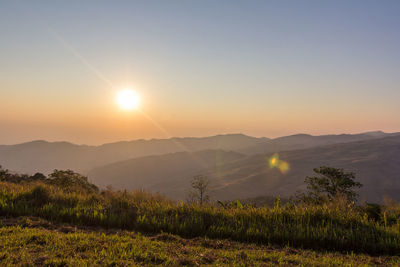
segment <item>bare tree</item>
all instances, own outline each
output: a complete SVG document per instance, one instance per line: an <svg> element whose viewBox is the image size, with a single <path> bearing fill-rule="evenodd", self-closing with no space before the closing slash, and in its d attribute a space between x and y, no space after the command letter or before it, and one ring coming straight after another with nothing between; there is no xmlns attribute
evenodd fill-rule
<svg viewBox="0 0 400 267"><path fill-rule="evenodd" d="M194 176L192 181L191 182L192 191L190 191L189 196L189 202L200 203L198 204L202 205L210 200L210 194L209 196L210 191L209 184L210 186L210 181L206 176L202 175L196 175L198 176Z"/></svg>

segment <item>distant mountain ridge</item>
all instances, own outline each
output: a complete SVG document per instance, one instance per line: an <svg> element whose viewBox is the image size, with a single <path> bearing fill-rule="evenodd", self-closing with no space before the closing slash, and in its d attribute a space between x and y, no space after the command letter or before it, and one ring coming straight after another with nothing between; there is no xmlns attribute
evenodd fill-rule
<svg viewBox="0 0 400 267"><path fill-rule="evenodd" d="M282 151L279 155L281 159L287 161L290 165L290 171L286 174L281 174L277 169L270 169L266 167L268 158L272 154L261 154L250 156L234 164L227 164L221 167L218 175L210 171L203 171L206 176L217 177L215 185L215 193L219 198L224 199L255 197L262 195L279 195L287 197L293 195L296 191L305 189L304 178L309 175L313 175L313 169L324 165L344 169L348 171L354 171L358 180L364 185L360 190L360 200L366 200L372 202L380 202L386 196L400 201L400 135L393 135L387 137L321 146L305 149Z"/></svg>
<svg viewBox="0 0 400 267"><path fill-rule="evenodd" d="M324 145L343 143L366 140L391 136L399 135L400 133L385 133L381 131L374 131L372 132L368 132L357 134L350 134L328 135L313 136L308 134L298 134L276 138L262 144L255 146L251 146L237 151L248 154L267 153L289 150L309 148Z"/></svg>
<svg viewBox="0 0 400 267"><path fill-rule="evenodd" d="M14 171L31 173L36 172L41 172L48 173L55 169L71 169L82 172L85 172L95 167L123 160L140 157L186 151L192 152L211 149L221 149L229 151L235 151L250 146L255 146L270 139L252 137L241 134L230 134L199 138L176 138L126 141L106 144L98 146L77 145L66 142L56 142L36 141L14 145L0 145L0 164Z"/></svg>
<svg viewBox="0 0 400 267"><path fill-rule="evenodd" d="M290 163L291 170L286 174L282 174L276 169L269 169L268 160L272 154L259 154L246 156L233 151L231 155L223 151L196 152L197 155L207 160L209 165L201 166L196 163L187 152L139 158L112 164L97 168L88 173L92 181L101 186L109 184L119 189L144 189L155 192L159 192L175 199L184 199L190 188L190 180L194 175L201 174L208 176L212 182L214 199L223 200L241 199L269 195L280 195L284 197L291 197L296 191L305 189L304 178L308 175L313 175L313 169L324 165L336 167L355 172L359 181L365 186L360 190L361 200L376 202L382 201L382 197L387 196L400 201L400 134L386 137L345 143L333 144L304 149L280 152L280 158ZM216 156L220 152L220 161Z"/></svg>
<svg viewBox="0 0 400 267"><path fill-rule="evenodd" d="M152 191L165 193L167 190L169 196L181 198L186 197L181 192L187 192L188 186L193 176L201 174L206 170L212 170L217 171L219 167L231 162L246 158L245 155L235 152L227 152L223 150L204 150L195 152L180 152L136 158L115 163L96 168L88 173L90 180L103 188L110 185L118 189L126 189L130 190L137 189L143 189Z"/></svg>
<svg viewBox="0 0 400 267"><path fill-rule="evenodd" d="M314 136L302 134L271 139L263 137L259 138L252 137L241 134L230 134L196 138L192 137L182 138L158 139L126 141L111 143L98 146L78 145L66 142L58 142L36 141L14 145L0 145L0 164L9 169L14 171L26 173L42 172L47 174L54 169L71 169L85 173L94 168L115 162L152 155L159 155L184 151L193 152L204 150L220 150L233 151L244 154L251 155L262 153L267 153L313 147L323 145L350 142L378 138L394 135L381 132L370 132L366 133L351 135L332 135Z"/></svg>

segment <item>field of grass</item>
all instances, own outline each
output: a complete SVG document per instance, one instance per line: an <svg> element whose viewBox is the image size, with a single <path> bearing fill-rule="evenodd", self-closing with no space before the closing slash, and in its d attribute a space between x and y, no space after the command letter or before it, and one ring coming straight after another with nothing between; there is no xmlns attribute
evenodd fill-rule
<svg viewBox="0 0 400 267"><path fill-rule="evenodd" d="M399 255L400 245L399 220L384 224L370 220L366 215L355 209L343 205L329 206L301 206L287 205L283 207L266 208L244 207L240 205L224 208L213 205L200 206L172 202L160 196L142 192L117 192L109 190L101 192L89 192L63 189L58 186L40 183L27 183L17 184L6 182L0 182L0 216L12 217L25 216L34 216L42 218L54 223L67 223L72 225L101 227L105 229L114 228L154 234L164 232L178 235L185 238L205 237L216 239L226 239L255 244L289 246L294 248L323 250L344 252L367 253L371 255Z"/></svg>
<svg viewBox="0 0 400 267"><path fill-rule="evenodd" d="M0 266L12 265L35 266L41 265L50 266L148 266L160 265L175 266L179 265L196 266L272 266L280 265L285 266L372 266L376 265L395 266L400 265L400 256L383 256L377 257L361 254L330 252L318 252L310 250L295 249L287 247L275 247L242 243L226 240L216 240L203 237L199 238L187 239L174 235L168 234L147 235L135 232L112 229L92 228L88 227L80 228L57 224L53 224L41 219L31 217L9 218L0 218Z"/></svg>

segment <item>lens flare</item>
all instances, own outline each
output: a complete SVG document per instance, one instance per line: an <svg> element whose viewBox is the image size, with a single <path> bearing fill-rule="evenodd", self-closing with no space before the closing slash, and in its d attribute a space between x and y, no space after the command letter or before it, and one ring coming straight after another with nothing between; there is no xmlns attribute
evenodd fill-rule
<svg viewBox="0 0 400 267"><path fill-rule="evenodd" d="M289 163L284 161L281 161L278 166L278 168L282 174L283 174L287 173L290 169Z"/></svg>
<svg viewBox="0 0 400 267"><path fill-rule="evenodd" d="M269 160L269 166L271 169L277 167L279 162L279 155L277 154L275 154L271 156Z"/></svg>
<svg viewBox="0 0 400 267"><path fill-rule="evenodd" d="M290 164L287 162L279 159L279 155L276 153L269 158L269 167L272 169L276 168L283 174L287 173L290 169Z"/></svg>

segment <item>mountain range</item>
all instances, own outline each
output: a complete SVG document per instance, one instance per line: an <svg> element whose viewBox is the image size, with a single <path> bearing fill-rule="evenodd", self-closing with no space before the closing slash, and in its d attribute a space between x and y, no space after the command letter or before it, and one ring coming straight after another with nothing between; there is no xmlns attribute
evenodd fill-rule
<svg viewBox="0 0 400 267"><path fill-rule="evenodd" d="M91 181L102 187L110 185L118 189L143 189L164 194L175 199L184 199L190 189L190 182L193 176L201 174L211 178L212 198L220 200L227 200L272 195L291 196L297 191L305 189L304 178L312 173L313 168L324 165L343 168L348 171L354 171L359 181L364 185L359 192L362 200L380 202L385 195L400 201L400 133L367 132L359 134L328 135L316 136L300 134L272 139L251 137L241 134L220 135L201 138L181 138L140 140L112 143L99 146L77 145L65 142L56 142L36 141L15 145L0 145L0 164L13 171L24 173L42 172L47 174L54 169L72 169L87 175ZM290 170L283 174L277 169L269 169L268 159L275 153L290 165Z"/></svg>

